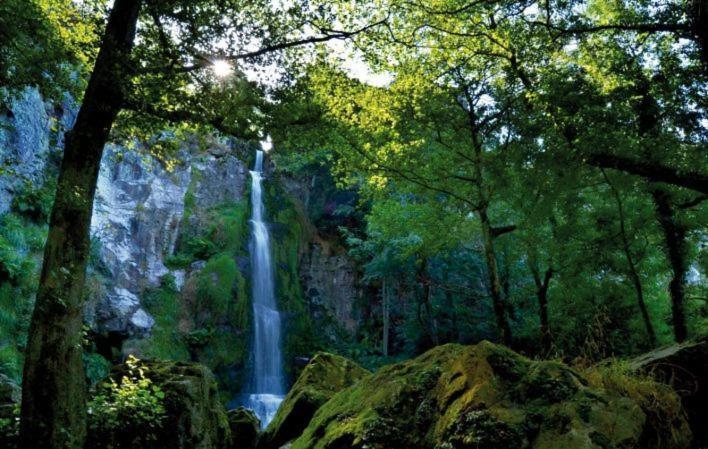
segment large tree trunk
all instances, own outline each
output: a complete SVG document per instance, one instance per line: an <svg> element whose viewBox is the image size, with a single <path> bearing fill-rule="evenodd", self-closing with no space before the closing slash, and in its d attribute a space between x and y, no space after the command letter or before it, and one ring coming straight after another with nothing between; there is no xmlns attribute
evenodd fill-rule
<svg viewBox="0 0 708 449"><path fill-rule="evenodd" d="M86 389L82 358L81 340L85 271L89 253L89 231L95 190L103 149L124 97L124 87L129 79L129 56L133 43L141 0L116 0L111 11L101 47L73 130L67 134L55 201L52 212L40 281L30 328L24 368L20 439L20 447L24 449L83 449L86 432Z"/></svg>
<svg viewBox="0 0 708 449"><path fill-rule="evenodd" d="M478 211L481 223L484 250L487 269L493 306L501 341L506 345L511 345L512 335L506 313L506 308L504 299L502 295L502 286L494 248L494 238L486 207L481 207Z"/></svg>
<svg viewBox="0 0 708 449"><path fill-rule="evenodd" d="M676 342L683 342L687 337L687 328L684 308L685 298L685 285L688 268L688 262L686 258L686 229L680 222L672 205L668 194L663 188L653 188L651 193L654 201L658 220L664 234L664 244L673 275L669 285L669 289L672 305L672 321Z"/></svg>

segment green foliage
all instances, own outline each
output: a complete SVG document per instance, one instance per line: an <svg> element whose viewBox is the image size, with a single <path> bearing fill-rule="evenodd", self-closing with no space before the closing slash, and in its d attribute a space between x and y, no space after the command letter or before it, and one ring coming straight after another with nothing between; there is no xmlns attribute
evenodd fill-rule
<svg viewBox="0 0 708 449"><path fill-rule="evenodd" d="M26 189L14 195L12 203L12 209L19 215L24 216L37 223L47 223L54 200L54 193L56 189L56 182L51 179L38 188L35 188L31 185L26 185Z"/></svg>
<svg viewBox="0 0 708 449"><path fill-rule="evenodd" d="M199 273L199 277L197 281L197 310L207 310L211 315L218 316L222 316L226 313L233 298L233 291L237 269L235 261L227 255L219 255L209 260L203 270Z"/></svg>
<svg viewBox="0 0 708 449"><path fill-rule="evenodd" d="M112 366L112 364L101 355L94 353L84 353L83 358L84 367L86 374L87 381L89 386L93 386L105 379L108 375Z"/></svg>
<svg viewBox="0 0 708 449"><path fill-rule="evenodd" d="M79 96L87 71L94 56L98 39L95 31L99 15L93 7L98 4L92 1L77 3L60 0L6 0L0 6L0 69L0 85L7 88L15 89L36 84L47 98L61 99L68 90L75 98Z"/></svg>
<svg viewBox="0 0 708 449"><path fill-rule="evenodd" d="M164 404L165 393L149 379L145 372L146 368L139 365L139 361L131 355L126 362L128 369L127 375L117 380L112 379L100 386L98 393L94 395L88 405L90 415L89 424L89 431L92 435L90 439L100 442L103 446L118 449L126 449L136 447L154 447L160 430L166 417L166 410Z"/></svg>
<svg viewBox="0 0 708 449"><path fill-rule="evenodd" d="M330 168L341 185L358 188L366 214L366 228L346 230L351 254L365 264L365 280L376 293L393 281L402 305L391 310L393 350L417 352L439 342L499 338L492 322L508 319L517 346L527 352L600 357L641 351L672 339L670 301L680 301L694 333L705 327L705 269L698 268L692 283L669 265L671 232L667 233L657 212L656 189L666 193L680 237L680 265L697 267L695 249L703 246L706 215L705 197L672 180L658 184L659 172L705 176L706 119L705 102L706 69L693 45L681 41L680 33L638 32L611 24L681 22L687 20L681 2L668 2L660 11L643 4L597 1L559 6L551 10L501 1L451 9L447 1L407 7L386 1L396 18L389 26L355 38L370 71L387 74L389 81L381 86L342 67L340 61L323 53L294 84L278 93L281 103L274 108L271 132L282 147L277 155L279 165L292 173L316 162ZM361 341L378 347L383 325L381 294L372 293L364 306L369 314ZM547 302L552 348L541 337L542 301ZM668 287L672 277L687 288L684 298L671 298ZM502 313L483 304L498 284ZM637 162L645 164L646 171L634 169ZM565 28L583 32L556 32ZM544 273L551 273L544 288ZM281 126L291 120L298 126Z"/></svg>
<svg viewBox="0 0 708 449"><path fill-rule="evenodd" d="M0 218L0 372L17 381L22 377L23 352L26 342L26 336L33 305L33 300L38 273L36 259L41 252L46 236L46 227L13 213L7 213Z"/></svg>
<svg viewBox="0 0 708 449"><path fill-rule="evenodd" d="M19 436L20 418L20 404L12 404L10 405L4 405L4 409L0 409L0 443L7 445L2 447L14 448Z"/></svg>
<svg viewBox="0 0 708 449"><path fill-rule="evenodd" d="M182 361L189 360L189 352L185 342L180 337L179 328L180 322L183 318L185 313L179 294L174 284L174 279L170 276L164 276L160 287L155 289L148 289L143 296L143 304L155 319L155 324L152 330L152 335L144 344L145 354L150 357L169 360Z"/></svg>

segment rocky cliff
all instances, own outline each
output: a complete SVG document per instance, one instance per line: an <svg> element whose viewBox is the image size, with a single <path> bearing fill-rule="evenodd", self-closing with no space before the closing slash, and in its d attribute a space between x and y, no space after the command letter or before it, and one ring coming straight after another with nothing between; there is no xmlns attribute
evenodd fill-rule
<svg viewBox="0 0 708 449"><path fill-rule="evenodd" d="M111 144L106 150L99 178L92 222L92 236L98 242L101 265L108 271L106 292L98 299L95 312L88 314L100 332L118 332L133 336L148 333L155 321L141 305L140 297L146 288L158 286L162 277L168 274L174 276L178 290L183 286L186 273L184 269L169 269L164 261L175 254L185 212L185 199L188 191L192 194L194 209L190 217L193 222L204 215L204 211L221 204L245 201L244 193L247 170L243 163L225 148L216 147L206 154L193 155L184 150L180 156L182 163L169 172L155 159Z"/></svg>
<svg viewBox="0 0 708 449"><path fill-rule="evenodd" d="M177 152L169 162L152 156L147 143L109 144L105 150L96 193L91 231L93 247L85 315L101 355L117 361L127 353L183 360L199 360L214 370L219 378L236 390L247 362L250 328L248 238L248 167L255 148L248 144L206 136L191 136L177 142ZM356 332L358 320L355 301L359 296L357 268L340 247L334 249L328 237L332 227L321 219L332 216L339 199L331 197L334 189L311 179L288 179L278 176L272 164L267 171L271 181L269 220L274 231L278 278L278 298L287 314L285 352L288 357L310 353L326 344L314 329L326 324L328 342L339 337L341 331L350 336ZM69 98L58 105L45 103L35 89L29 89L9 101L0 117L0 214L15 213L13 203L29 189L51 190L61 156L64 134L74 123L76 107ZM38 269L42 255L38 248L32 256Z"/></svg>

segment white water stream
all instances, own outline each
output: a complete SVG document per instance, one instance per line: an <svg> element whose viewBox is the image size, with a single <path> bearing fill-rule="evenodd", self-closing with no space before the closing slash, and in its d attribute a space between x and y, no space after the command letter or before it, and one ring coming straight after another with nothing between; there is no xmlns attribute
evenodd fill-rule
<svg viewBox="0 0 708 449"><path fill-rule="evenodd" d="M271 258L269 232L266 224L263 220L264 206L262 197L263 151L258 151L254 169L251 173L252 181L251 199L252 205L252 241L251 245L252 293L254 324L253 367L246 407L251 408L261 421L261 425L264 429L273 418L285 394L281 346L281 321L275 298L274 287L274 275Z"/></svg>

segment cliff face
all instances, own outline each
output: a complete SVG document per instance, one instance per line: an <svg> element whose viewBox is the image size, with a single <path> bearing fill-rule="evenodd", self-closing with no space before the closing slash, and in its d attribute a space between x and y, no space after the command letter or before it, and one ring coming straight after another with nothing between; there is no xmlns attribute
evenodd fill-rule
<svg viewBox="0 0 708 449"><path fill-rule="evenodd" d="M211 154L193 156L184 151L180 158L185 162L169 172L155 159L111 144L106 150L99 179L92 223L92 237L97 241L101 266L107 271L105 293L97 301L95 312L88 314L100 332L118 332L133 336L145 335L152 327L155 321L141 305L140 297L146 288L159 286L163 276L170 274L174 276L178 290L183 287L186 273L184 269L169 269L165 263L167 258L175 254L185 214L185 199L190 192L194 205L189 221L193 223L204 216L204 211L223 203L243 201L247 169L233 154Z"/></svg>
<svg viewBox="0 0 708 449"><path fill-rule="evenodd" d="M175 160L166 165L137 143L129 148L113 143L106 146L96 192L91 231L93 249L88 278L85 318L97 340L98 352L116 360L127 353L180 360L198 360L208 365L233 390L237 390L247 363L250 329L250 271L248 254L250 206L248 196L250 158L256 148L242 143L195 136L179 142ZM267 171L270 201L267 217L274 235L278 303L286 315L284 348L287 366L293 356L306 355L338 339L353 337L359 324L355 301L361 296L356 265L331 236L338 223L330 219L341 199L333 197L333 187L317 178L285 179L270 165ZM13 201L30 189L48 191L47 211L51 203L53 184L61 158L63 135L73 124L77 108L68 98L60 105L45 103L35 89L28 89L0 110L0 214L19 214ZM22 251L38 269L41 265L41 247ZM35 219L40 229L47 214Z"/></svg>
<svg viewBox="0 0 708 449"><path fill-rule="evenodd" d="M45 179L48 165L58 162L63 142L63 132L73 126L76 114L76 109L71 100L67 97L62 104L55 106L44 102L36 89L29 88L12 96L5 107L0 102L0 215L10 210L13 197L24 189L26 183L42 184Z"/></svg>

